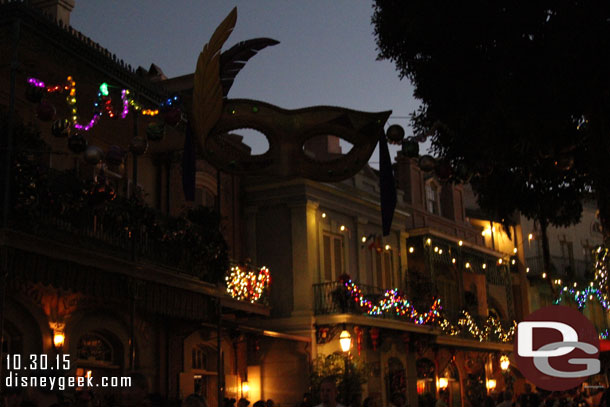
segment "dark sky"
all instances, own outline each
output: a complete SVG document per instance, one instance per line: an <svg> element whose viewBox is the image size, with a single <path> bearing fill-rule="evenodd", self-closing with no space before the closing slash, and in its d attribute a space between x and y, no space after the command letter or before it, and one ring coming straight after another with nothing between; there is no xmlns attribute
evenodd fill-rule
<svg viewBox="0 0 610 407"><path fill-rule="evenodd" d="M412 97L412 88L407 79L400 80L393 64L387 61L378 61L371 20L372 2L365 0L242 0L203 0L77 0L71 15L71 25L114 53L130 65L148 68L152 62L157 64L169 78L194 72L198 54L215 29L233 7L237 7L238 15L236 27L223 48L227 49L237 42L258 37L268 37L278 40L280 44L263 50L248 62L246 66L239 74L229 94L229 98L245 98L261 100L285 108L297 108L316 105L332 105L367 111L393 111L389 124L401 124L410 135L406 118L419 105ZM370 160L375 167L378 160L376 151ZM258 139L254 136L250 143L257 147Z"/></svg>

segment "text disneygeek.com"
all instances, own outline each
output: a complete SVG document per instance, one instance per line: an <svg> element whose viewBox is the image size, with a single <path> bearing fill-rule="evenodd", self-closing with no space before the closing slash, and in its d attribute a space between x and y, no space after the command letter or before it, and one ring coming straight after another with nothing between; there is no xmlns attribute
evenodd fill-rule
<svg viewBox="0 0 610 407"><path fill-rule="evenodd" d="M93 388L97 387L110 388L131 387L131 377L119 376L108 376L94 377L92 371L80 368L76 370L77 376L62 376L62 371L66 373L70 370L70 356L66 354L51 356L44 354L32 354L28 356L23 356L18 354L6 355L5 364L6 374L4 378L5 388L18 388L35 387L62 391L68 388Z"/></svg>

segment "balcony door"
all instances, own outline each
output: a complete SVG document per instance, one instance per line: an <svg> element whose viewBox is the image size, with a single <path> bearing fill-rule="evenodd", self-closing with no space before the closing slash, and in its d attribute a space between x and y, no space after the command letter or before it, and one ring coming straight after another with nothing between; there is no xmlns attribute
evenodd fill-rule
<svg viewBox="0 0 610 407"><path fill-rule="evenodd" d="M323 281L337 281L340 275L345 273L344 244L343 235L333 234L329 232L323 232L323 272L321 277Z"/></svg>

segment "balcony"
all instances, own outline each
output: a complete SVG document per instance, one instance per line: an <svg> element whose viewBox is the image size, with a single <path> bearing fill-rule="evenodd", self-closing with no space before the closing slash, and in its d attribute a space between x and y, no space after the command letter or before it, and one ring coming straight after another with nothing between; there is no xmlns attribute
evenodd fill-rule
<svg viewBox="0 0 610 407"><path fill-rule="evenodd" d="M380 318L415 324L409 316L401 316L393 312L384 312L379 315L369 316L363 308L352 298L350 293L341 281L314 284L314 309L315 315L343 314L365 315L371 318ZM469 319L462 311L452 310L443 310L440 318L435 322L424 325L433 327L436 334L448 337L463 339L501 343L507 343L506 339L496 333L495 329L485 316L471 315ZM378 287L356 284L361 291L362 296L375 304L384 297L385 291ZM504 320L499 322L502 328L501 332L506 333L513 325L512 321ZM449 323L443 330L440 322L444 320ZM428 311L421 309L417 311Z"/></svg>

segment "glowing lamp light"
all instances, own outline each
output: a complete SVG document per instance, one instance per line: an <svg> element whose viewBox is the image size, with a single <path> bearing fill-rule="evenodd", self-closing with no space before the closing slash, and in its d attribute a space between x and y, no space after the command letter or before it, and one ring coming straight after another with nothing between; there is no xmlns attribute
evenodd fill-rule
<svg viewBox="0 0 610 407"><path fill-rule="evenodd" d="M250 387L248 381L243 381L242 384L242 395L243 397L247 396L250 389Z"/></svg>
<svg viewBox="0 0 610 407"><path fill-rule="evenodd" d="M409 253L413 253L414 251L414 247L409 247Z"/></svg>
<svg viewBox="0 0 610 407"><path fill-rule="evenodd" d="M391 247L388 243L386 246L385 244L385 250L388 251L392 248Z"/></svg>
<svg viewBox="0 0 610 407"><path fill-rule="evenodd" d="M440 248L438 253L440 256L443 252L442 248L441 250Z"/></svg>
<svg viewBox="0 0 610 407"><path fill-rule="evenodd" d="M515 259L512 259L511 262L512 265L515 265Z"/></svg>
<svg viewBox="0 0 610 407"><path fill-rule="evenodd" d="M486 383L486 386L489 391L493 391L496 387L497 383L495 379L488 379Z"/></svg>
<svg viewBox="0 0 610 407"><path fill-rule="evenodd" d="M445 390L448 386L449 381L448 378L442 377L443 378L439 378L439 387L441 390Z"/></svg>
<svg viewBox="0 0 610 407"><path fill-rule="evenodd" d="M533 238L533 234L531 233L529 234L528 235L528 240L532 240Z"/></svg>
<svg viewBox="0 0 610 407"><path fill-rule="evenodd" d="M452 258L452 263L455 264L456 263L456 259L454 258Z"/></svg>
<svg viewBox="0 0 610 407"><path fill-rule="evenodd" d="M438 252L439 248L435 246L434 249L435 252Z"/></svg>
<svg viewBox="0 0 610 407"><path fill-rule="evenodd" d="M499 259L498 260L498 264L502 264L503 260L501 258Z"/></svg>
<svg viewBox="0 0 610 407"><path fill-rule="evenodd" d="M486 265L484 262L482 265L483 270L484 269L486 269Z"/></svg>
<svg viewBox="0 0 610 407"><path fill-rule="evenodd" d="M470 263L468 262L465 263L465 268L470 268Z"/></svg>
<svg viewBox="0 0 610 407"><path fill-rule="evenodd" d="M431 240L429 237L426 241L426 243L428 246L431 245Z"/></svg>
<svg viewBox="0 0 610 407"><path fill-rule="evenodd" d="M463 246L463 242L461 239L458 243L458 246Z"/></svg>
<svg viewBox="0 0 610 407"><path fill-rule="evenodd" d="M64 333L60 331L56 331L54 334L53 341L53 343L56 349L60 349L63 347L65 339L65 337Z"/></svg>
<svg viewBox="0 0 610 407"><path fill-rule="evenodd" d="M517 252L517 248L514 248L513 251L514 254L518 253Z"/></svg>
<svg viewBox="0 0 610 407"><path fill-rule="evenodd" d="M508 356L504 355L503 354L500 358L500 366L503 371L507 371L510 365L510 362Z"/></svg>
<svg viewBox="0 0 610 407"><path fill-rule="evenodd" d="M542 278L546 278L547 276L546 272L543 272L542 274Z"/></svg>
<svg viewBox="0 0 610 407"><path fill-rule="evenodd" d="M367 240L367 237L366 236L362 236L361 240L364 244Z"/></svg>
<svg viewBox="0 0 610 407"><path fill-rule="evenodd" d="M325 212L324 211L321 215L322 218L326 218L326 216L327 216Z"/></svg>
<svg viewBox="0 0 610 407"><path fill-rule="evenodd" d="M339 341L341 348L343 352L347 352L350 350L352 341L350 333L345 329L341 332Z"/></svg>
<svg viewBox="0 0 610 407"><path fill-rule="evenodd" d="M346 229L345 225L341 225L339 229L341 230L339 231L343 231L342 232L346 230Z"/></svg>

